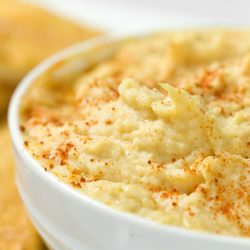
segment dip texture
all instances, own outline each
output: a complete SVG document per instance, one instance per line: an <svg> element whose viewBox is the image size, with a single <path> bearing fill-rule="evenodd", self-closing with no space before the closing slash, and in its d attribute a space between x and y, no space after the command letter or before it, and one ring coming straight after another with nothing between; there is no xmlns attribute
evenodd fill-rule
<svg viewBox="0 0 250 250"><path fill-rule="evenodd" d="M32 85L23 98L21 113L21 130L23 134L25 146L30 153L46 170L51 172L61 180L75 187L91 197L117 209L135 214L160 223L220 234L246 237L250 236L250 68L250 30L197 30L195 31L176 31L157 34L142 38L122 42L112 57L90 68L74 81L64 82L56 81L52 76L51 72L40 78Z"/></svg>

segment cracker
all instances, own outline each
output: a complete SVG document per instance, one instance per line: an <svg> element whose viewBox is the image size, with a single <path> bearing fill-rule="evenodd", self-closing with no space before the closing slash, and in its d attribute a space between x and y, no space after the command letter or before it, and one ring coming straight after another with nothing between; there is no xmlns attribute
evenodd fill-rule
<svg viewBox="0 0 250 250"><path fill-rule="evenodd" d="M6 109L9 98L14 88L28 71L29 71L42 60L59 50L77 42L96 36L100 33L91 29L84 27L62 17L57 16L43 9L26 3L9 0L0 0L0 114Z"/></svg>
<svg viewBox="0 0 250 250"><path fill-rule="evenodd" d="M10 139L7 127L5 124L0 127L0 150L1 154L0 161L0 249L16 250L27 249L40 249L46 249L42 241L37 233L33 227L28 217L25 209L20 198L15 185L14 172L14 163Z"/></svg>

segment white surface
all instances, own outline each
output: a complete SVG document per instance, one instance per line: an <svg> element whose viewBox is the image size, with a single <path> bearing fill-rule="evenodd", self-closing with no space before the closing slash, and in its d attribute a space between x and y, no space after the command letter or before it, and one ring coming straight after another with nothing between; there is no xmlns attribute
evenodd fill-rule
<svg viewBox="0 0 250 250"><path fill-rule="evenodd" d="M84 24L88 23L90 25L106 29L110 32L121 33L129 32L133 32L137 30L146 29L151 29L155 28L158 29L167 26L168 23L175 25L182 22L184 18L181 18L177 15L171 13L159 15L157 10L145 8L146 7L141 8L140 4L132 3L134 4L129 4L125 1L114 1L110 0L102 1L92 0L94 1L68 0L29 0L35 3L42 5L58 13L63 14L83 23Z"/></svg>
<svg viewBox="0 0 250 250"><path fill-rule="evenodd" d="M37 68L26 77L16 91L11 102L9 113L9 125L12 141L14 146L17 165L17 179L18 187L24 202L35 225L40 233L49 245L56 250L76 249L85 250L184 250L250 250L250 239L229 238L225 237L190 231L169 226L162 226L130 214L119 212L89 198L67 185L62 183L51 174L45 171L28 153L24 148L21 134L19 130L19 105L23 94L36 77L37 77L51 66L72 54L78 53L96 45L93 41L78 46L67 52L63 52L55 57L48 60ZM87 65L87 60L82 59Z"/></svg>
<svg viewBox="0 0 250 250"><path fill-rule="evenodd" d="M43 6L61 14L68 16L80 22L94 26L103 28L111 32L120 33L135 33L139 30L147 30L162 29L170 27L179 27L207 25L250 25L250 19L249 11L250 7L250 1L248 0L199 0L26 0Z"/></svg>

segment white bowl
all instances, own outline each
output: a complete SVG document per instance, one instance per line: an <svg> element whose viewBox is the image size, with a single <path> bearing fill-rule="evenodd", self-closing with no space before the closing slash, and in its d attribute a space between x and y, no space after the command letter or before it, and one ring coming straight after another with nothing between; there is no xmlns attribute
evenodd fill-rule
<svg viewBox="0 0 250 250"><path fill-rule="evenodd" d="M23 94L36 78L53 66L57 65L59 75L69 74L72 72L79 72L91 62L101 60L113 53L113 45L120 39L114 38L100 38L73 47L60 53L46 61L31 72L22 82L17 89L12 99L9 112L9 126L16 159L17 175L17 185L24 203L35 226L50 248L58 250L71 249L96 250L181 250L224 250L243 250L250 249L250 239L245 239L219 236L205 233L190 231L184 229L171 226L164 226L130 214L117 211L91 199L83 194L58 180L55 176L45 171L29 154L23 146L23 140L19 128L19 109ZM85 53L94 49L98 48L103 44L108 46L98 50L88 58Z"/></svg>

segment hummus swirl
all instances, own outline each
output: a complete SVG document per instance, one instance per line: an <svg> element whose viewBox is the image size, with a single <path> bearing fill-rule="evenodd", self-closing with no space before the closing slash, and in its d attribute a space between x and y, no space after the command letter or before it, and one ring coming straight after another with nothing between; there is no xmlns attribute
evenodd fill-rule
<svg viewBox="0 0 250 250"><path fill-rule="evenodd" d="M173 31L130 40L123 42L112 57L91 67L76 80L66 84L57 81L40 79L32 85L23 98L21 118L24 143L30 153L46 170L51 172L61 180L73 186L89 196L117 209L135 214L160 223L226 235L250 237L250 73L250 30L199 30L197 31Z"/></svg>

